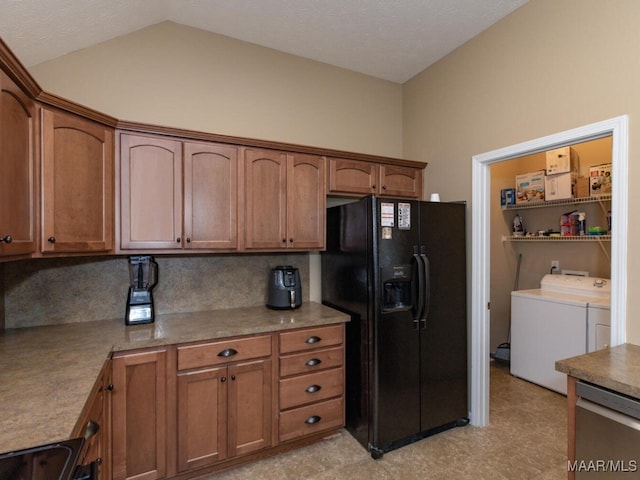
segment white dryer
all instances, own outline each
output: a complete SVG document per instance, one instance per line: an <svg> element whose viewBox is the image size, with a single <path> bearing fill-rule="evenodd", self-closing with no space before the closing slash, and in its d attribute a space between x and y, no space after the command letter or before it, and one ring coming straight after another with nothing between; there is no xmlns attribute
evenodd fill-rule
<svg viewBox="0 0 640 480"><path fill-rule="evenodd" d="M595 346L597 341L593 335L604 322L602 319L589 327L590 304L593 318L609 311L604 307L610 299L610 279L568 275L544 275L539 289L515 291L511 293L511 329L510 368L512 374L560 393L566 394L566 375L560 373L555 370L555 361L562 359L583 354L589 351L589 330L593 330L591 335ZM604 339L605 332L600 328L601 336L600 345L609 344L608 339Z"/></svg>

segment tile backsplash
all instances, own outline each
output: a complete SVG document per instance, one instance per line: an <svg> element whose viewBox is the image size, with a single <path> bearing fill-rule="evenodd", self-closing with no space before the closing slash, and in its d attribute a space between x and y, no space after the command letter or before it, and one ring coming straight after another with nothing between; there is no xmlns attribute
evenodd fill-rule
<svg viewBox="0 0 640 480"><path fill-rule="evenodd" d="M0 266L0 308L4 304L4 328L14 328L98 320L124 317L129 280L128 257L109 257L38 259L10 262ZM269 270L277 265L293 265L299 268L304 302L309 300L309 254L303 254L167 256L155 256L160 279L153 291L156 314L265 305Z"/></svg>

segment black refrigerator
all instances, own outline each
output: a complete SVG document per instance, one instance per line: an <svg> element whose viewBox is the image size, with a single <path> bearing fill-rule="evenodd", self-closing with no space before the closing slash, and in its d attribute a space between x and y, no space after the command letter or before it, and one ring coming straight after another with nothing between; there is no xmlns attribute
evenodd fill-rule
<svg viewBox="0 0 640 480"><path fill-rule="evenodd" d="M322 254L322 303L352 315L346 326L346 428L377 460L386 452L449 428L468 424L467 331L466 286L465 203L424 202L368 196L356 202L327 209L327 249Z"/></svg>

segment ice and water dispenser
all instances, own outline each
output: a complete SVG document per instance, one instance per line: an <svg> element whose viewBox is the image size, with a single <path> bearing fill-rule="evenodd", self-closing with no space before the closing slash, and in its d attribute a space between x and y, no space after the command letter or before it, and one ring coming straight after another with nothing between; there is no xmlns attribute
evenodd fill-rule
<svg viewBox="0 0 640 480"><path fill-rule="evenodd" d="M412 308L412 269L411 265L393 265L395 266L381 267L381 279L383 287L382 292L382 312L404 311Z"/></svg>

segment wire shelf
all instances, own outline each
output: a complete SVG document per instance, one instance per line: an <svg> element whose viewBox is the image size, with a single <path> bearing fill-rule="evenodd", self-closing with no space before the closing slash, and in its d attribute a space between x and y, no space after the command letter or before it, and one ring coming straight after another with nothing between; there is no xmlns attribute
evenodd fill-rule
<svg viewBox="0 0 640 480"><path fill-rule="evenodd" d="M605 201L610 201L612 197L611 195L604 195L596 197L585 197L570 199L544 201L529 203L521 203L519 204L502 206L502 210L514 210L538 208L545 208L557 206L604 202Z"/></svg>
<svg viewBox="0 0 640 480"><path fill-rule="evenodd" d="M511 236L502 236L503 242L606 242L611 241L611 235L593 235L571 236Z"/></svg>

